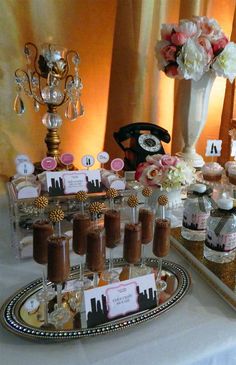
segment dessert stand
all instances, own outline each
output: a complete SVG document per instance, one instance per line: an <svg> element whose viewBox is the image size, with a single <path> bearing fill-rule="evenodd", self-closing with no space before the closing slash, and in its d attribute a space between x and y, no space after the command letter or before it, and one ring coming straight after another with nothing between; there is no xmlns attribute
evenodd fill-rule
<svg viewBox="0 0 236 365"><path fill-rule="evenodd" d="M161 298L162 302L152 309L143 311L117 320L113 320L104 324L91 328L84 328L74 320L75 314L71 309L72 319L64 325L62 329L49 330L41 328L42 322L39 321L37 314L40 308L32 313L29 313L26 304L33 300L38 292L42 289L42 280L38 279L30 283L13 294L3 305L0 312L0 321L3 326L12 333L30 340L43 341L61 341L111 333L112 332L134 326L147 321L158 317L176 305L187 293L191 283L190 277L187 271L180 265L163 259L163 269L162 273L165 277L167 281L166 295ZM69 283L78 278L79 274L79 266L72 266L69 279ZM122 258L114 259L114 267L124 269L125 263ZM157 260L153 258L146 258L146 265L153 267L157 267ZM68 307L70 292L65 295L64 305ZM91 272L85 271L85 276L90 276ZM108 266L108 259L105 264Z"/></svg>

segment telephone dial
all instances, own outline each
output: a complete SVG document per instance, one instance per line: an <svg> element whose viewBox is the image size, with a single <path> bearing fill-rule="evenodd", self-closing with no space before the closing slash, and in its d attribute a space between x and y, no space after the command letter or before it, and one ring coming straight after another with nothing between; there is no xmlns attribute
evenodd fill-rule
<svg viewBox="0 0 236 365"><path fill-rule="evenodd" d="M127 125L120 128L118 132L114 132L113 135L114 138L118 144L125 153L125 159L124 157L125 166L125 170L131 171L136 169L138 164L145 161L147 155L160 154L164 154L165 152L161 142L169 143L171 138L167 130L152 123L147 123L142 122L138 123L132 123Z"/></svg>

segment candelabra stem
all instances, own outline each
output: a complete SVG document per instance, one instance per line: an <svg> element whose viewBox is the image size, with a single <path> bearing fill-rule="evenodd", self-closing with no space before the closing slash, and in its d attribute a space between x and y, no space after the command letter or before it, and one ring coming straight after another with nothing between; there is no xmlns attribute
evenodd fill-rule
<svg viewBox="0 0 236 365"><path fill-rule="evenodd" d="M57 132L57 128L53 128L55 129L49 129L45 138L45 142L47 146L47 156L56 157L60 156L59 155L59 152L60 138Z"/></svg>

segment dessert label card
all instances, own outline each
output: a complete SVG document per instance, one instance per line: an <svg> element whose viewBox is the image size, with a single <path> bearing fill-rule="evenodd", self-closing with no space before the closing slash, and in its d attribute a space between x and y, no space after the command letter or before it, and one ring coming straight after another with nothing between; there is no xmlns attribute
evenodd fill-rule
<svg viewBox="0 0 236 365"><path fill-rule="evenodd" d="M207 140L206 152L205 155L208 156L219 156L221 155L222 141L223 140Z"/></svg>
<svg viewBox="0 0 236 365"><path fill-rule="evenodd" d="M50 196L56 196L68 194L74 194L80 191L85 191L89 193L100 192L104 189L101 183L101 177L100 170L79 170L77 171L68 171L46 172L47 188Z"/></svg>
<svg viewBox="0 0 236 365"><path fill-rule="evenodd" d="M236 140L232 140L231 145L231 156L234 157L236 156Z"/></svg>
<svg viewBox="0 0 236 365"><path fill-rule="evenodd" d="M107 285L84 291L85 319L87 328L96 326L109 321L127 316L131 314L146 310L157 306L157 294L154 274L149 274L143 276Z"/></svg>

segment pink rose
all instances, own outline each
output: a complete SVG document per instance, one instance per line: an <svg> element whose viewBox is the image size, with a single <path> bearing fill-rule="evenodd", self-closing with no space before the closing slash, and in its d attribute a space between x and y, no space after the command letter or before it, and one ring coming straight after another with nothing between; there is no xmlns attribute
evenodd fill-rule
<svg viewBox="0 0 236 365"><path fill-rule="evenodd" d="M160 161L160 164L164 167L169 167L176 166L177 162L178 164L179 159L177 157L168 155L163 155Z"/></svg>
<svg viewBox="0 0 236 365"><path fill-rule="evenodd" d="M182 32L176 32L171 35L171 41L174 45L178 46L182 46L187 40L187 36Z"/></svg>
<svg viewBox="0 0 236 365"><path fill-rule="evenodd" d="M175 46L172 46L168 45L164 47L163 47L160 52L164 59L168 62L175 61L176 59L175 54L176 56L176 50L177 50Z"/></svg>
<svg viewBox="0 0 236 365"><path fill-rule="evenodd" d="M149 166L151 165L147 162L142 162L144 163L141 163L137 166L135 174L135 180L139 181L140 178L142 174L144 169Z"/></svg>
<svg viewBox="0 0 236 365"><path fill-rule="evenodd" d="M208 63L213 57L213 51L211 43L206 37L202 36L201 35L198 39L198 41L199 45L203 47L207 54L208 58Z"/></svg>
<svg viewBox="0 0 236 365"><path fill-rule="evenodd" d="M219 54L225 47L229 41L228 40L225 35L224 36L216 41L212 42L213 44L213 50L214 54Z"/></svg>
<svg viewBox="0 0 236 365"><path fill-rule="evenodd" d="M180 76L179 73L178 68L178 64L176 63L171 63L171 64L166 65L164 71L167 76L172 78L176 78Z"/></svg>
<svg viewBox="0 0 236 365"><path fill-rule="evenodd" d="M158 169L159 168L155 165L150 165L144 169L138 181L145 186L156 186L160 184L162 180L163 176L163 174L162 170Z"/></svg>
<svg viewBox="0 0 236 365"><path fill-rule="evenodd" d="M161 154L155 154L153 155L149 155L146 157L146 161L151 164L153 164L159 166L159 162L161 159L163 155Z"/></svg>
<svg viewBox="0 0 236 365"><path fill-rule="evenodd" d="M163 40L170 41L171 39L171 35L175 26L175 24L162 24L161 29L161 37Z"/></svg>

